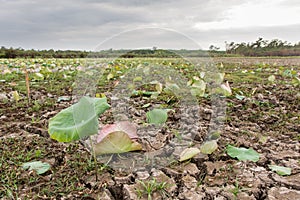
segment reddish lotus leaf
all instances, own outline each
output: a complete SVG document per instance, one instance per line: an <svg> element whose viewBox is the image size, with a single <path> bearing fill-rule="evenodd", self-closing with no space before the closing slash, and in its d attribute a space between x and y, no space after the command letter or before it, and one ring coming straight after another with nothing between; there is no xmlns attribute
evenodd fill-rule
<svg viewBox="0 0 300 200"><path fill-rule="evenodd" d="M121 121L114 124L109 124L104 126L101 130L98 135L97 141L98 143L102 141L106 136L113 132L120 131L126 133L129 137L131 139L136 139L138 138L136 126L130 122L128 121Z"/></svg>

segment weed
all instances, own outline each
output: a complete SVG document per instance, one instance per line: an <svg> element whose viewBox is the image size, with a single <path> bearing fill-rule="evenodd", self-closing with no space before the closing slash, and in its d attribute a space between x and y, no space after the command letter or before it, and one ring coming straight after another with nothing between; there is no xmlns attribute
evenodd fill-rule
<svg viewBox="0 0 300 200"><path fill-rule="evenodd" d="M198 178L200 179L197 181L197 187L199 187L203 184L204 178L205 180L206 174L205 173L201 173Z"/></svg>
<svg viewBox="0 0 300 200"><path fill-rule="evenodd" d="M235 184L235 188L233 188L231 192L233 193L236 198L238 194L239 193L241 188L240 188L238 180L236 180Z"/></svg>
<svg viewBox="0 0 300 200"><path fill-rule="evenodd" d="M152 197L153 193L158 192L160 193L162 197L164 197L168 196L168 194L166 190L168 186L167 182L164 182L158 183L156 179L153 179L149 181L139 181L139 182L142 187L142 189L136 189L137 195L138 193L138 198L142 198L143 195L147 195L148 200L152 200Z"/></svg>

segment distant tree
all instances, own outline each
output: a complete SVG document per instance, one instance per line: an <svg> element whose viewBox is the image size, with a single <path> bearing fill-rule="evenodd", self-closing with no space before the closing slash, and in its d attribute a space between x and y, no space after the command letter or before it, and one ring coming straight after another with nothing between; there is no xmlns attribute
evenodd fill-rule
<svg viewBox="0 0 300 200"><path fill-rule="evenodd" d="M12 47L8 49L6 49L5 53L5 57L8 58L16 58L17 57L16 50L15 51Z"/></svg>
<svg viewBox="0 0 300 200"><path fill-rule="evenodd" d="M285 41L282 41L278 39L274 39L270 41L264 39L260 37L255 42L251 43L244 43L236 44L232 42L228 44L226 41L225 45L226 43L226 52L230 54L238 54L248 56L289 56L287 55L293 56L300 55L300 48L299 44L297 47L297 44L293 45Z"/></svg>
<svg viewBox="0 0 300 200"><path fill-rule="evenodd" d="M221 48L219 47L217 47L213 45L210 45L209 48L210 51L217 51Z"/></svg>

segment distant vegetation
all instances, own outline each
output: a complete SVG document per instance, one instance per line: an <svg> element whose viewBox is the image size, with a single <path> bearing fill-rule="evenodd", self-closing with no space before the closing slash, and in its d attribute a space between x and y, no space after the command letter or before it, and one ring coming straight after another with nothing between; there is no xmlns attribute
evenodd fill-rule
<svg viewBox="0 0 300 200"><path fill-rule="evenodd" d="M282 41L278 39L274 39L270 41L260 38L256 41L251 43L236 43L232 42L228 44L227 42L226 47L226 53L229 54L236 54L246 56L300 56L300 42L294 45L289 43L285 41Z"/></svg>
<svg viewBox="0 0 300 200"><path fill-rule="evenodd" d="M85 58L88 54L88 52L86 51L65 50L56 50L56 51L52 49L48 50L35 50L33 49L29 50L25 50L21 48L7 48L2 46L0 50L0 58Z"/></svg>
<svg viewBox="0 0 300 200"><path fill-rule="evenodd" d="M230 56L300 56L300 41L296 44L291 44L285 41L282 41L278 39L274 39L270 41L260 38L256 41L251 43L236 43L232 42L228 43L226 41L226 51L219 51L220 48L213 45L209 46L209 50L188 50L184 49L178 50L169 50L157 49L155 46L151 49L125 50L127 49L115 50L111 49L94 52L90 51L66 50L38 50L30 49L32 50L27 50L20 48L7 48L2 46L0 50L0 58L75 58L98 57L98 58L105 57L123 57L127 58L140 57L146 57L169 58L182 56L187 57Z"/></svg>

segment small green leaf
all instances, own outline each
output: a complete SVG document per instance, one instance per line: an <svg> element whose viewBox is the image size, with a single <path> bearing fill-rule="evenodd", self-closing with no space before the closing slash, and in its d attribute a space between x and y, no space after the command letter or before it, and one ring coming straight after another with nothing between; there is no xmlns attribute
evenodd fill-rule
<svg viewBox="0 0 300 200"><path fill-rule="evenodd" d="M251 148L247 149L242 147L243 148L239 148L229 145L227 147L227 153L230 157L235 158L236 158L241 161L249 160L255 162L257 162L258 161L260 156L256 151Z"/></svg>
<svg viewBox="0 0 300 200"><path fill-rule="evenodd" d="M215 140L210 140L212 141L208 141L203 144L200 148L200 152L204 154L210 154L214 152L218 147L217 141Z"/></svg>
<svg viewBox="0 0 300 200"><path fill-rule="evenodd" d="M183 151L180 155L179 161L181 162L186 160L190 159L201 152L200 151L198 148L192 147L190 148L188 148Z"/></svg>
<svg viewBox="0 0 300 200"><path fill-rule="evenodd" d="M286 175L290 175L291 173L291 168L284 167L275 165L268 165L268 166L271 170L276 172L277 174L282 176Z"/></svg>
<svg viewBox="0 0 300 200"><path fill-rule="evenodd" d="M146 115L147 118L147 122L152 124L159 125L165 123L167 120L168 116L167 111L169 110L163 109L154 109L152 110L147 112Z"/></svg>
<svg viewBox="0 0 300 200"><path fill-rule="evenodd" d="M44 173L47 172L50 168L51 167L50 164L44 162L38 161L32 161L34 162L29 162L25 163L22 165L23 169L35 170L39 175Z"/></svg>

